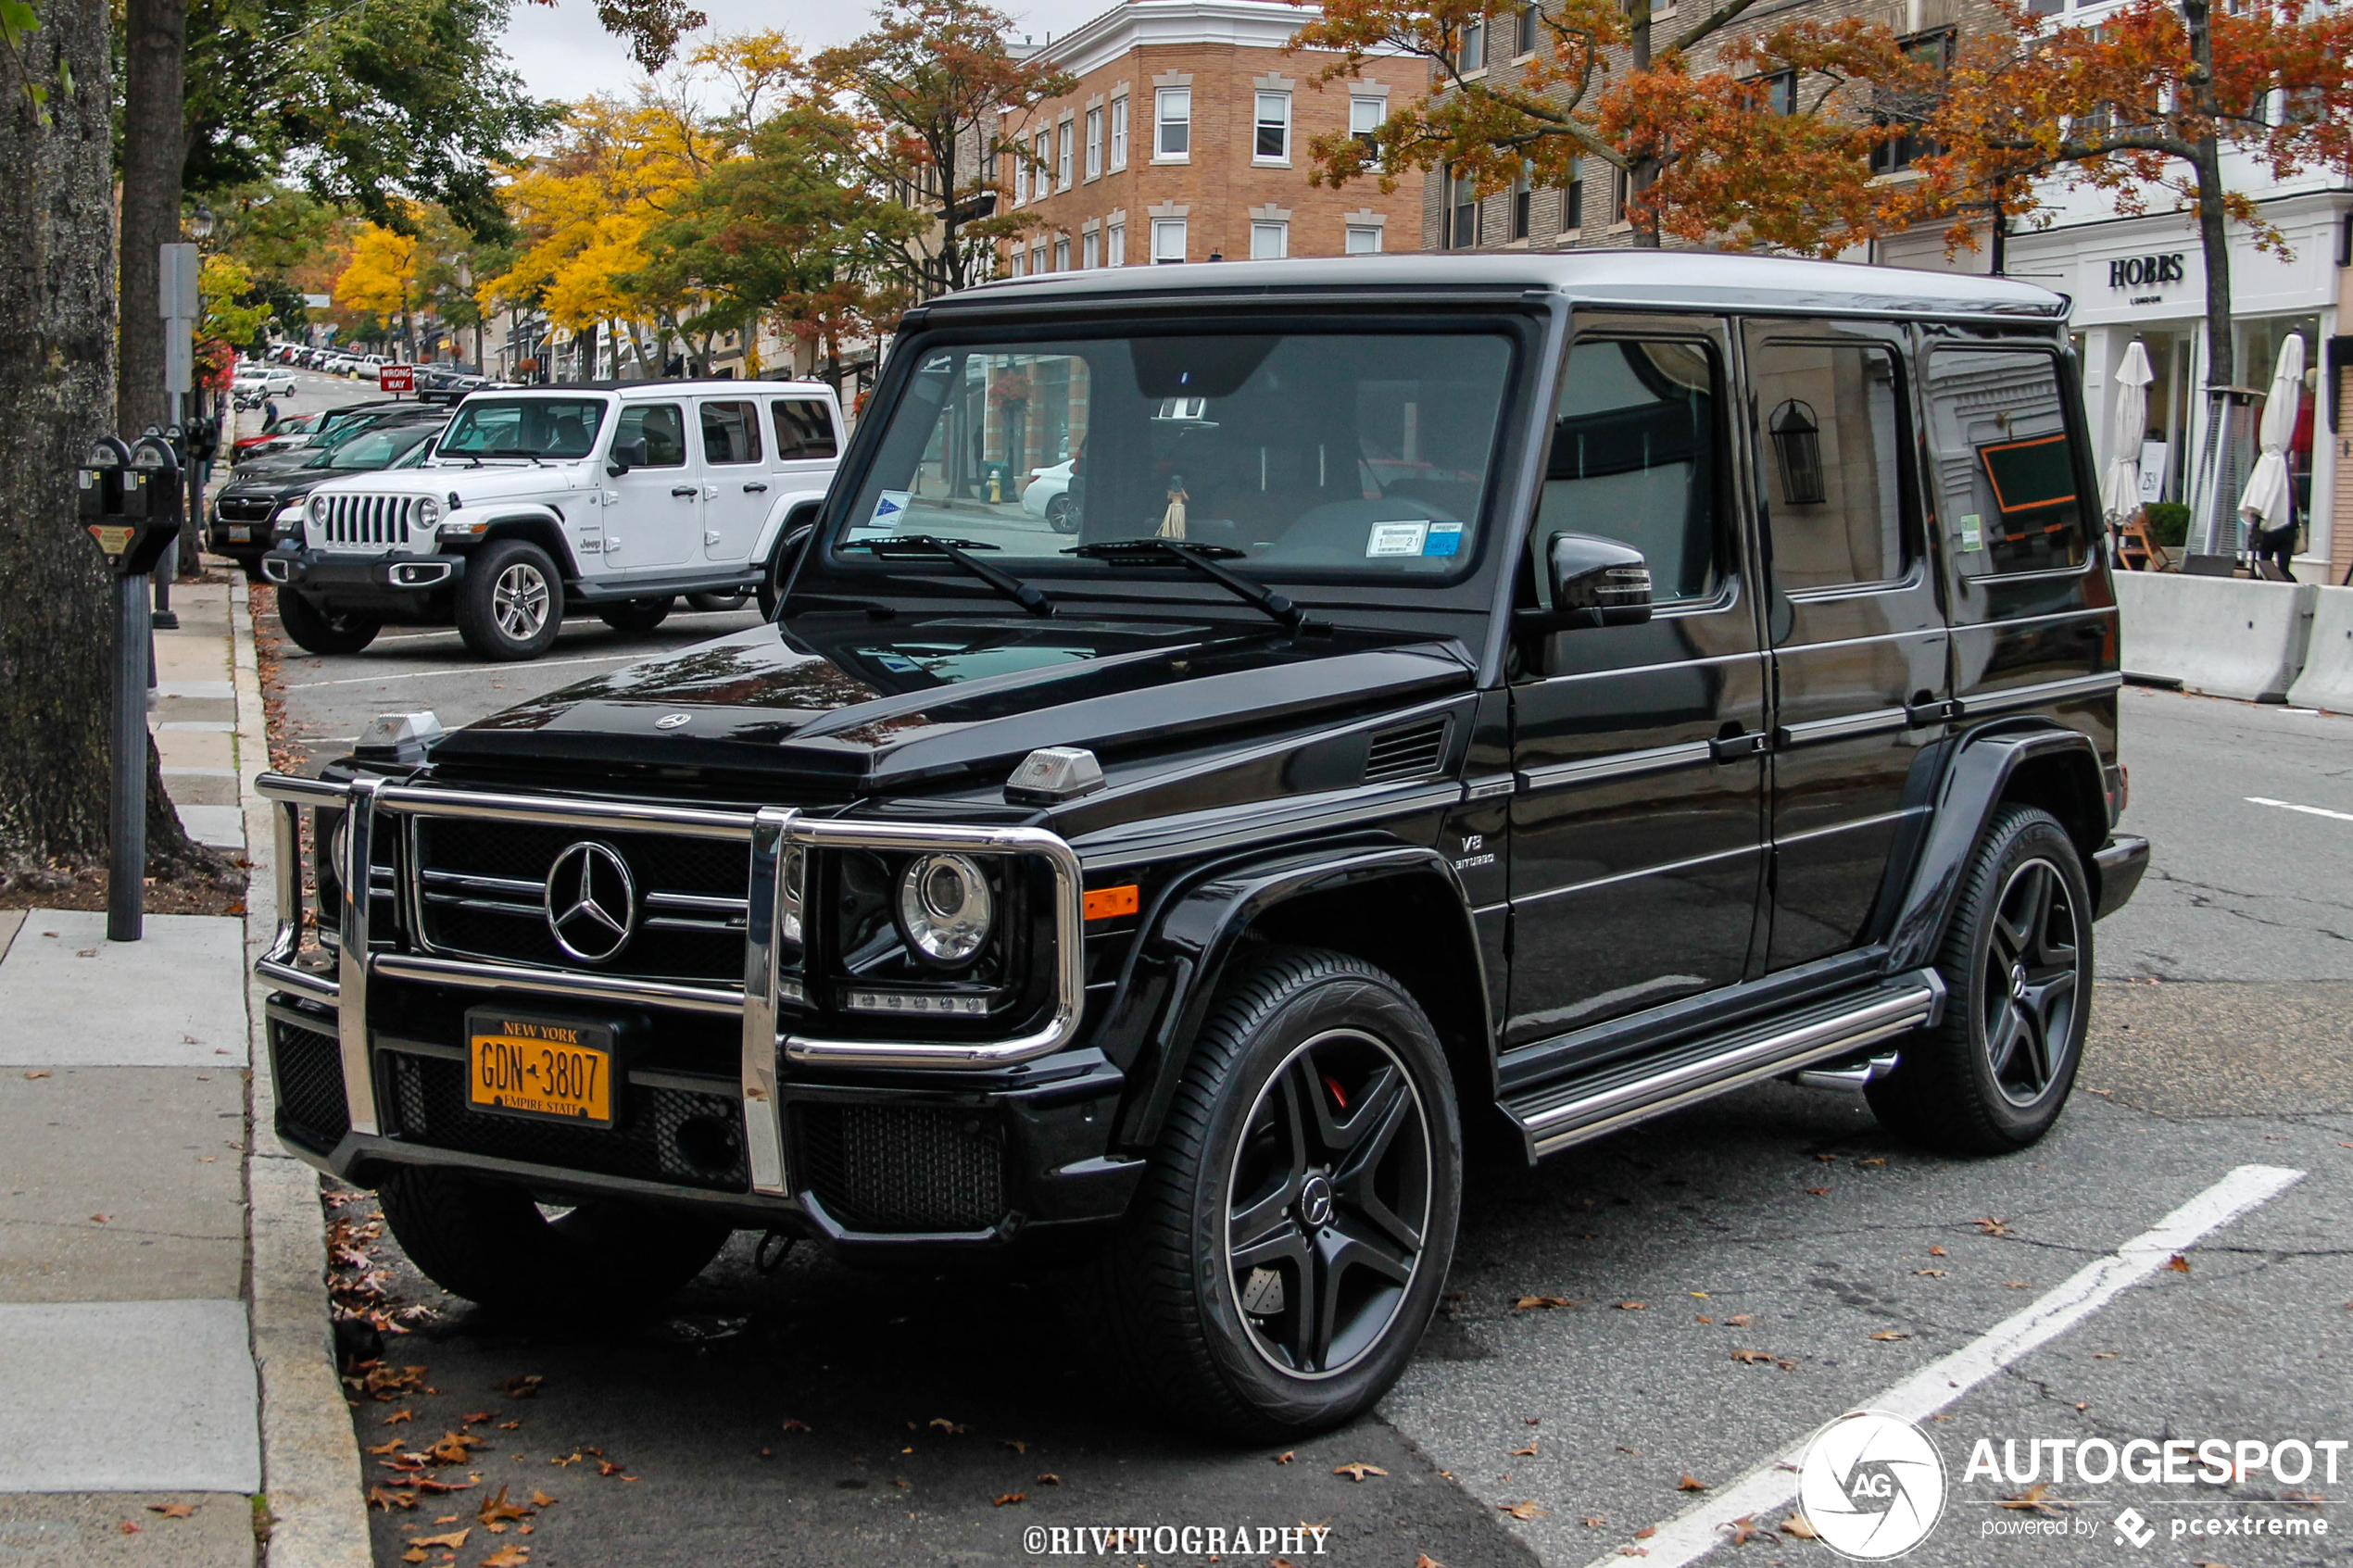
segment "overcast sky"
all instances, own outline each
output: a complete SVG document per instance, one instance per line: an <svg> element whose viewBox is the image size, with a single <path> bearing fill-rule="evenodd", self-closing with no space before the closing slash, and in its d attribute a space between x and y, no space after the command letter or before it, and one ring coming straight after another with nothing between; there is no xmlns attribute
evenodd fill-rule
<svg viewBox="0 0 2353 1568"><path fill-rule="evenodd" d="M600 28L591 0L558 0L556 5L516 4L505 37L505 47L533 93L541 97L573 99L602 92L626 96L640 77L623 44ZM718 32L737 32L776 27L804 47L818 48L847 41L872 26L871 5L855 0L696 0ZM1015 37L1026 32L1041 41L1049 31L1058 36L1109 7L1111 0L1000 0L1000 6L1015 19Z"/></svg>

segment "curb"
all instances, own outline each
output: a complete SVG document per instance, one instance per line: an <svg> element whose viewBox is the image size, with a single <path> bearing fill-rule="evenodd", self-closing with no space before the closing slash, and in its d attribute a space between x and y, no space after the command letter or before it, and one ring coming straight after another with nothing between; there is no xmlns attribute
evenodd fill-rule
<svg viewBox="0 0 2353 1568"><path fill-rule="evenodd" d="M265 950L275 930L274 834L271 805L252 791L251 779L270 763L248 583L241 573L233 579L230 595L240 791L249 865L245 919L252 1148L247 1159L252 1348L260 1384L262 1474L271 1526L263 1557L269 1568L371 1568L372 1559L359 1451L335 1365L327 1291L324 1223L316 1173L277 1148L267 1119L274 1100L266 1031L266 985L252 976L251 962Z"/></svg>

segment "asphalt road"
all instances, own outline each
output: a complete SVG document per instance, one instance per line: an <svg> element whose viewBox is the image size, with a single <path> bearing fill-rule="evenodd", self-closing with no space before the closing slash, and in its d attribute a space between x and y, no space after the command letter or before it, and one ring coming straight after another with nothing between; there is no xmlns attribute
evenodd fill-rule
<svg viewBox="0 0 2353 1568"><path fill-rule="evenodd" d="M1916 1154L1883 1135L1860 1100L1770 1084L1472 1185L1447 1310L1378 1417L1291 1450L1216 1449L1157 1428L1094 1355L1060 1280L858 1274L798 1249L763 1275L746 1235L655 1323L617 1322L585 1279L571 1310L538 1323L497 1319L434 1291L384 1238L359 1237L393 1301L429 1309L384 1359L424 1368L419 1386L354 1410L371 1469L455 1430L478 1436L472 1488L374 1514L379 1562L448 1562L407 1543L466 1527L460 1563L520 1543L533 1566L1054 1562L1025 1547L1029 1525L1330 1525L1326 1551L1275 1549L1293 1564L1684 1562L1682 1512L1721 1562L1835 1562L1821 1545L1774 1531L1791 1508L1735 1509L1735 1486L1834 1416L1874 1400L2032 1305L2067 1311L2077 1274L2246 1166L2302 1173L2280 1190L2138 1279L2038 1348L1951 1389L1928 1425L1952 1480L1942 1523L1906 1561L1944 1565L2133 1562L2251 1566L2345 1561L2353 1517L2284 1494L2353 1494L2353 1449L2294 1484L2252 1470L2228 1485L2126 1485L1964 1475L1979 1438L2031 1455L2034 1439L2353 1439L2353 721L2132 689L2123 696L2133 827L2155 841L2154 868L2136 903L2101 928L2095 1021L2077 1098L2054 1135L2023 1156L1974 1162ZM646 637L575 622L544 662L482 668L448 633L396 629L360 657L320 659L287 647L283 671L290 736L323 760L379 710L432 707L453 724L624 660L749 624L749 615L678 618ZM494 1539L475 1511L500 1488L558 1499ZM1071 1561L1190 1563L1203 1556L1135 1549ZM373 1205L359 1196L336 1212L364 1229ZM1357 1461L1388 1472L1352 1482L1333 1467ZM1735 1548L1736 1515L1767 1533ZM522 1399L501 1390L515 1377L545 1379Z"/></svg>

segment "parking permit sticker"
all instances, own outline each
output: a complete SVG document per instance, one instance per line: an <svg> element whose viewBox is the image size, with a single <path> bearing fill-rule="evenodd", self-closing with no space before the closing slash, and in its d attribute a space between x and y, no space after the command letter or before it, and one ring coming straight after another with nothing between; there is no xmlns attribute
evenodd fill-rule
<svg viewBox="0 0 2353 1568"><path fill-rule="evenodd" d="M880 493L872 517L866 527L887 530L894 530L906 510L911 499L910 492L887 490Z"/></svg>
<svg viewBox="0 0 2353 1568"><path fill-rule="evenodd" d="M876 651L871 655L878 665L896 673L908 674L919 673L922 668L916 661L901 654L888 651Z"/></svg>
<svg viewBox="0 0 2353 1568"><path fill-rule="evenodd" d="M1420 556L1431 526L1427 521L1378 522L1371 528L1365 551L1366 558Z"/></svg>
<svg viewBox="0 0 2353 1568"><path fill-rule="evenodd" d="M1980 514L1963 514L1958 519L1960 533L1960 548L1965 552L1981 551L1983 547Z"/></svg>
<svg viewBox="0 0 2353 1568"><path fill-rule="evenodd" d="M1452 557L1457 554L1463 534L1464 525L1458 522L1434 522L1429 523L1428 534L1419 552L1423 557Z"/></svg>

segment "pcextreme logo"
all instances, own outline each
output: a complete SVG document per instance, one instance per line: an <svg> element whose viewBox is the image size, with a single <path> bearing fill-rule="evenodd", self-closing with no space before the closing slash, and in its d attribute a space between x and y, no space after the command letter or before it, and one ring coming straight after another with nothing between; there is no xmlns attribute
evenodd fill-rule
<svg viewBox="0 0 2353 1568"><path fill-rule="evenodd" d="M1927 1436L1912 1423L1884 1411L1861 1410L1837 1419L1818 1432L1808 1444L1801 1466L1798 1488L1804 1513L1825 1546L1852 1560L1877 1561L1901 1556L1928 1537L1941 1517L1946 1496L1946 1476L1941 1456Z"/></svg>

